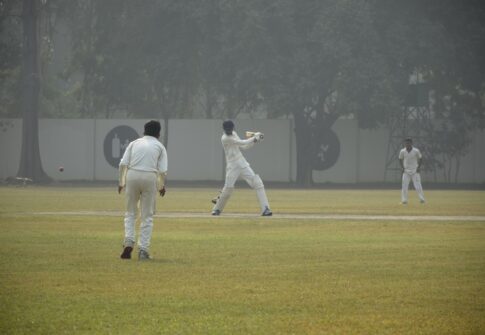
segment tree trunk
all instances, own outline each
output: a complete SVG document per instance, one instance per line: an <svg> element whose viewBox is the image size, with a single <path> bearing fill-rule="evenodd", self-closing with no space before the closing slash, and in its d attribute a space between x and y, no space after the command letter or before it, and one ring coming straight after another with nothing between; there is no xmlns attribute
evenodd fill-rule
<svg viewBox="0 0 485 335"><path fill-rule="evenodd" d="M296 145L296 157L297 161L296 168L297 168L296 175L296 182L298 186L305 187L309 187L313 185L313 156L312 150L313 146L313 137L310 125L309 125L300 111L294 112Z"/></svg>
<svg viewBox="0 0 485 335"><path fill-rule="evenodd" d="M162 142L164 146L168 149L168 130L169 132L168 125L169 120L170 116L168 111L167 113L167 109L170 108L165 105L165 103L167 100L165 97L161 99L160 103L161 117L162 122L163 120L163 125L162 129L163 131L162 138ZM163 97L163 92L162 95Z"/></svg>
<svg viewBox="0 0 485 335"><path fill-rule="evenodd" d="M38 34L38 12L36 0L24 0L22 17L23 27L23 49L22 53L23 61L23 117L22 144L20 164L17 176L31 179L35 182L47 182L51 180L43 170L41 160L39 147L38 124L39 97L40 87L39 57Z"/></svg>
<svg viewBox="0 0 485 335"><path fill-rule="evenodd" d="M455 173L454 178L454 182L457 183L458 183L459 169L460 171L460 164L461 160L459 154L457 154L456 157Z"/></svg>
<svg viewBox="0 0 485 335"><path fill-rule="evenodd" d="M168 124L169 120L168 116L164 116L163 119L163 143L166 148L168 148L168 130L169 132Z"/></svg>

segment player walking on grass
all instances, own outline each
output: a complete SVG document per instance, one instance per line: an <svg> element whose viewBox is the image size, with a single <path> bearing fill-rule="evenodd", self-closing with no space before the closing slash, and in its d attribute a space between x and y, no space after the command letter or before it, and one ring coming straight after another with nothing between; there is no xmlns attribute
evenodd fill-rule
<svg viewBox="0 0 485 335"><path fill-rule="evenodd" d="M269 207L269 203L266 195L264 185L259 175L255 174L251 167L242 154L240 149L247 149L263 139L263 134L259 133L254 133L249 139L241 140L234 130L235 125L232 120L223 121L223 127L224 133L221 138L226 160L226 176L224 186L212 210L212 215L218 216L222 212L234 189L235 183L239 177L242 177L256 192L261 208L262 216L271 216L272 213Z"/></svg>
<svg viewBox="0 0 485 335"><path fill-rule="evenodd" d="M421 183L420 172L420 168L422 160L422 155L418 148L413 147L412 139L409 138L405 140L405 148L402 149L399 154L399 160L402 170L402 181L401 204L408 204L408 192L409 184L412 179L413 185L417 192L421 203L425 203L424 192Z"/></svg>
<svg viewBox="0 0 485 335"><path fill-rule="evenodd" d="M126 149L119 165L119 181L118 194L125 188L126 198L126 211L124 221L125 231L124 248L120 258L125 259L130 259L135 243L135 226L137 214L138 204L141 212L141 217L140 232L138 241L139 253L139 260L145 260L150 259L149 250L153 225L153 217L155 209L157 190L162 198L165 194L164 180L167 172L167 153L163 144L159 142L161 127L160 122L151 120L144 125L144 136L131 142Z"/></svg>

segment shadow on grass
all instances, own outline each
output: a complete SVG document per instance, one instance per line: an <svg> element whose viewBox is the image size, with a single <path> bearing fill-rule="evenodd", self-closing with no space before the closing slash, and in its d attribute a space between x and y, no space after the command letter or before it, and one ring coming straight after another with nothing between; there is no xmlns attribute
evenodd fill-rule
<svg viewBox="0 0 485 335"><path fill-rule="evenodd" d="M191 263L185 260L177 259L157 258L153 258L149 260L143 260L141 261L136 258L128 259L120 259L121 262L132 263L130 262L135 262L139 264L159 264L186 265L190 265Z"/></svg>

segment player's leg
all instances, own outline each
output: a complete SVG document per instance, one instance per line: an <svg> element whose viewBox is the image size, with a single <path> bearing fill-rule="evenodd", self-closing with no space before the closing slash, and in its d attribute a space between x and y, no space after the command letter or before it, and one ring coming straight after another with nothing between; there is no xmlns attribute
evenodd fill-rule
<svg viewBox="0 0 485 335"><path fill-rule="evenodd" d="M241 172L241 177L246 180L250 187L252 187L256 192L261 209L262 215L265 216L271 216L272 214L270 209L269 202L266 195L264 185L259 175L255 174L251 167L245 167Z"/></svg>
<svg viewBox="0 0 485 335"><path fill-rule="evenodd" d="M402 178L402 185L401 200L402 204L407 204L408 200L408 192L409 184L411 179L409 174L405 173L403 173Z"/></svg>
<svg viewBox="0 0 485 335"><path fill-rule="evenodd" d="M238 178L241 170L237 167L228 167L226 171L226 175L225 184L221 192L217 201L212 210L212 215L219 215L224 209L226 204L234 190L234 185Z"/></svg>
<svg viewBox="0 0 485 335"><path fill-rule="evenodd" d="M139 197L140 197L140 183L138 179L138 173L130 169L127 174L125 192L126 210L124 220L125 236L123 245L124 249L121 258L126 259L131 258L131 253L134 247L135 243L135 225L136 221Z"/></svg>
<svg viewBox="0 0 485 335"><path fill-rule="evenodd" d="M220 195L222 191L222 189L217 196L212 199L211 200L212 203L215 204L216 204L220 197Z"/></svg>
<svg viewBox="0 0 485 335"><path fill-rule="evenodd" d="M412 177L413 184L415 189L417 192L421 203L425 203L424 192L422 187L420 175L419 173L415 173Z"/></svg>
<svg viewBox="0 0 485 335"><path fill-rule="evenodd" d="M141 217L140 234L138 243L139 251L139 260L149 259L149 250L153 226L153 216L155 212L157 189L156 185L157 181L156 174L145 172L142 179L142 188L140 201L141 213Z"/></svg>

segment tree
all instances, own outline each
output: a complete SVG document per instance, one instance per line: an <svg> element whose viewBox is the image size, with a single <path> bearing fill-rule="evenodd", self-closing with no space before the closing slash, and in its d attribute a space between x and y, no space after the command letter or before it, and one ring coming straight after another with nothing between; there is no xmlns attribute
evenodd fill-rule
<svg viewBox="0 0 485 335"><path fill-rule="evenodd" d="M252 112L264 105L270 117L293 117L297 144L297 184L311 186L313 173L321 165L321 143L333 134L332 127L340 117L355 118L361 128L371 128L386 123L391 113L404 107L410 74L417 71L425 77L433 95L433 110L443 127L435 138L453 133L461 134L481 123L475 121L483 119L483 45L483 13L477 0L458 2L450 0L441 1L327 0L232 1L218 0L157 1L123 0L86 1L80 2L57 2L66 17L72 34L72 59L65 76L75 78L81 74L77 92L83 118L101 114L110 118L114 111L123 111L129 116L161 118L167 123L170 117L186 118L194 116L194 102L205 96L205 116L235 118L241 112ZM464 152L468 141L456 141L462 145L453 156Z"/></svg>
<svg viewBox="0 0 485 335"><path fill-rule="evenodd" d="M393 70L394 79L403 100L407 91L406 87L410 73L418 73L423 79L430 94L425 96L429 111L433 118L425 146L429 147L436 160L436 164L427 161L425 167L437 170L441 168L446 181L457 181L461 157L466 154L474 130L485 128L485 105L483 99L485 91L485 49L483 43L485 36L485 10L479 1L421 1L417 0L404 3L380 0L375 2L377 29L388 53L388 62Z"/></svg>
<svg viewBox="0 0 485 335"><path fill-rule="evenodd" d="M297 184L304 186L312 185L312 173L318 163L317 156L322 138L329 134L334 123L342 116L356 117L361 127L372 127L385 121L387 112L396 102L388 74L385 58L379 53L380 44L373 26L373 18L370 6L360 1L344 1L329 0L325 1L289 1L280 7L281 16L286 16L286 25L292 30L284 32L288 39L281 38L278 31L273 38L276 56L269 57L267 67L275 70L266 88L265 97L274 115L293 115L297 145Z"/></svg>
<svg viewBox="0 0 485 335"><path fill-rule="evenodd" d="M427 79L431 85L433 102L432 108L437 120L436 127L435 146L441 158L444 180L457 182L461 159L467 152L475 130L485 128L485 104L483 98L485 94L485 48L483 42L485 38L485 10L478 1L457 2L445 1L439 4L428 4L424 9L426 14L434 24L442 28L441 35L441 40L444 46L440 48L441 52L430 67L432 70Z"/></svg>
<svg viewBox="0 0 485 335"><path fill-rule="evenodd" d="M22 65L21 60L22 44L21 46L22 34L21 36L22 28L21 27L22 23L20 13L21 9L19 1L1 1L0 4L0 116L6 118L11 118L20 114L21 88L20 82Z"/></svg>
<svg viewBox="0 0 485 335"><path fill-rule="evenodd" d="M42 167L39 147L38 124L39 102L39 96L41 81L41 76L39 66L38 16L39 12L38 1L34 0L23 0L22 14L23 30L22 61L23 60L22 90L23 114L22 143L21 156L19 168L17 175L20 177L30 178L36 182L45 182L50 180Z"/></svg>

